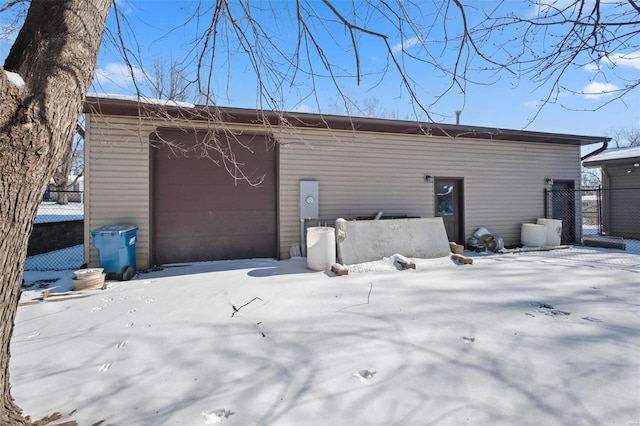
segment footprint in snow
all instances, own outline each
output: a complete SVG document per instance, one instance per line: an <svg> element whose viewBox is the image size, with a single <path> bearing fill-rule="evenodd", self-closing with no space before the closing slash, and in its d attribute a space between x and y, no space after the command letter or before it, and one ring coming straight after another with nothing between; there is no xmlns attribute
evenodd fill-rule
<svg viewBox="0 0 640 426"><path fill-rule="evenodd" d="M357 378L362 382L366 381L372 378L373 378L376 373L375 371L363 370L360 371L352 374L352 376Z"/></svg>
<svg viewBox="0 0 640 426"><path fill-rule="evenodd" d="M554 310L550 310L543 312L545 315L556 316L567 316L571 314L570 312L562 311L561 310L553 309Z"/></svg>
<svg viewBox="0 0 640 426"><path fill-rule="evenodd" d="M229 410L224 409L220 409L208 413L203 411L201 414L205 419L205 424L213 424L218 423L225 419L229 418L229 416L235 414Z"/></svg>
<svg viewBox="0 0 640 426"><path fill-rule="evenodd" d="M115 299L111 298L103 298L102 301L103 302L102 305L96 306L92 308L90 312L95 312L103 309L107 307L109 303L113 301Z"/></svg>
<svg viewBox="0 0 640 426"><path fill-rule="evenodd" d="M571 314L570 312L562 311L554 308L552 305L543 303L533 302L529 304L538 308L536 311L543 314L551 316L557 316L561 315L563 316L567 316Z"/></svg>
<svg viewBox="0 0 640 426"><path fill-rule="evenodd" d="M108 371L111 367L112 366L112 362L108 362L108 363L103 364L99 369L100 372L104 372Z"/></svg>
<svg viewBox="0 0 640 426"><path fill-rule="evenodd" d="M543 303L535 302L531 302L530 305L538 308L545 309L554 309L554 307L552 305Z"/></svg>
<svg viewBox="0 0 640 426"><path fill-rule="evenodd" d="M591 322L598 323L602 323L603 321L599 319L590 317L582 317L581 319Z"/></svg>

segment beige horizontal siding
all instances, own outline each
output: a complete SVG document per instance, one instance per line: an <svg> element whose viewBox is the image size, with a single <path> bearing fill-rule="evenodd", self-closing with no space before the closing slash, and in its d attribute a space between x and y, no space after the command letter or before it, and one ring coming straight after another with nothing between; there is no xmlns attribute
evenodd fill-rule
<svg viewBox="0 0 640 426"><path fill-rule="evenodd" d="M276 136L279 143L279 229L280 251L288 251L290 246L299 243L298 191L299 179L315 179L319 181L320 222L333 222L337 217L352 218L377 213L430 217L434 214L433 183L425 182L424 175L464 178L465 239L481 226L487 227L492 233L502 236L507 244L519 242L520 225L544 216L544 177L580 182L579 146L440 138L423 136L309 129L295 129L295 131L279 131ZM139 237L136 249L138 266L143 269L151 267L150 226L150 154L149 135L157 126L172 127L203 128L210 124L141 119L137 117L103 116L87 114L86 175L85 257L90 265L97 265L98 257L90 242L90 230L109 224L130 222L139 226ZM258 126L228 125L236 131L264 131Z"/></svg>
<svg viewBox="0 0 640 426"><path fill-rule="evenodd" d="M305 179L319 180L319 218L321 222L331 222L340 217L349 219L382 211L386 214L406 214L412 216L430 217L434 215L433 183L425 182L424 175L464 178L465 240L479 227L487 227L492 233L502 236L507 244L519 243L521 224L544 216L544 177L580 182L579 151L578 146L496 141L439 138L416 135L382 134L314 129L296 129L295 133L281 132L276 136L281 145L279 164L280 175L279 218L281 251L288 251L290 246L300 242L300 227L298 213L298 181Z"/></svg>
<svg viewBox="0 0 640 426"><path fill-rule="evenodd" d="M149 184L149 134L155 126L136 118L101 116L87 114L87 139L85 145L85 203L85 259L91 267L99 264L99 256L91 241L90 231L105 225L128 223L138 226L138 239L136 245L136 262L139 269L148 269L150 256Z"/></svg>
<svg viewBox="0 0 640 426"><path fill-rule="evenodd" d="M98 266L99 257L91 242L90 231L105 225L128 223L138 226L138 240L136 246L136 262L139 269L146 269L152 266L151 227L151 181L149 136L158 127L172 127L192 130L209 128L213 123L166 119L86 114L85 173L85 261L91 266ZM236 125L231 123L224 126L226 130L235 132L264 133L264 128L254 125Z"/></svg>
<svg viewBox="0 0 640 426"><path fill-rule="evenodd" d="M640 234L640 222L638 213L640 210L640 169L633 166L634 162L631 161L627 164L606 165L607 178L605 187L610 190L602 192L605 206L605 224L606 230L609 234L614 236L633 237L637 238Z"/></svg>
<svg viewBox="0 0 640 426"><path fill-rule="evenodd" d="M633 166L634 162L629 162L629 164L617 165L609 165L605 167L608 174L608 189L631 188L640 188L640 169Z"/></svg>

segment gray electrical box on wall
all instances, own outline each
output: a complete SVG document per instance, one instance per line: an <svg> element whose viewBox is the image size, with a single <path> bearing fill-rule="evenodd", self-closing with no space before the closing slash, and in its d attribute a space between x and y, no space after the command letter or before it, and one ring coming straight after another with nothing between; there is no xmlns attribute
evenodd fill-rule
<svg viewBox="0 0 640 426"><path fill-rule="evenodd" d="M301 220L308 219L317 219L319 215L318 199L319 187L318 181L314 180L302 180L299 182L300 186L299 195L300 217Z"/></svg>

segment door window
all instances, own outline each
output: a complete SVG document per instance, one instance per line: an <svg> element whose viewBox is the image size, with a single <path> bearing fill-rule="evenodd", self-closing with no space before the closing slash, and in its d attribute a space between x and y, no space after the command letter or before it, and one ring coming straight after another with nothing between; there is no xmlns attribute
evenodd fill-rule
<svg viewBox="0 0 640 426"><path fill-rule="evenodd" d="M437 211L437 216L450 216L454 215L454 202L453 198L454 190L454 185L451 183L437 183L436 193Z"/></svg>

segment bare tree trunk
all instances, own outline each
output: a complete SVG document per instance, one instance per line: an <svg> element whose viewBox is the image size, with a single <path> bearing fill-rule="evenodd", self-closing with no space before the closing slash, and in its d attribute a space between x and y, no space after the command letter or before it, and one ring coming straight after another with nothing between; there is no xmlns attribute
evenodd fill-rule
<svg viewBox="0 0 640 426"><path fill-rule="evenodd" d="M18 87L9 81L5 72L0 67L0 195L0 328L0 382L1 389L0 424L9 425L29 424L29 419L23 418L21 411L11 396L9 372L10 344L19 297L28 240L42 194L60 160L66 144L70 142L86 92L92 78L111 0L61 0L57 1L33 0L22 28L5 62L4 69L19 74L25 81L24 87Z"/></svg>

